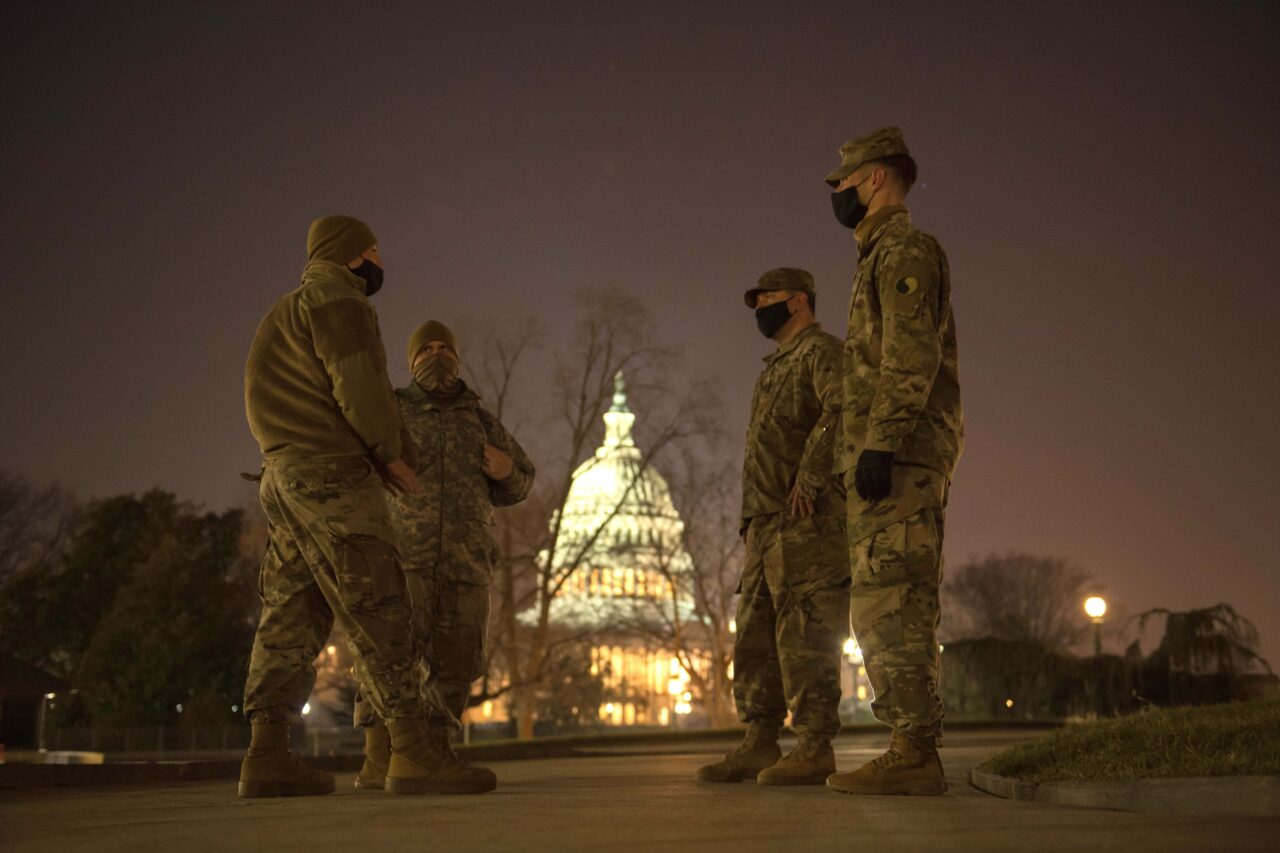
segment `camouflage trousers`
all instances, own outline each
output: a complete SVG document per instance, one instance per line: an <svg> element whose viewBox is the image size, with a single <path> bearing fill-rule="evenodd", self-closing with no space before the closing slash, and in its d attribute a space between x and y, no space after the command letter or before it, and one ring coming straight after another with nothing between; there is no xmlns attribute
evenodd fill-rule
<svg viewBox="0 0 1280 853"><path fill-rule="evenodd" d="M381 484L370 462L360 456L315 460L267 460L260 483L260 499L267 520L269 541L258 580L262 610L249 664L244 703L245 714L280 722L295 718L313 690L316 677L314 662L337 619L349 638L358 680L381 717L395 719L424 716L420 675L416 667L410 610Z"/></svg>
<svg viewBox="0 0 1280 853"><path fill-rule="evenodd" d="M876 718L896 729L918 736L940 735L944 711L939 694L940 660L937 633L940 617L940 585L943 573L944 506L932 504L892 523L850 545L853 574L851 613L855 633L874 694L872 710Z"/></svg>
<svg viewBox="0 0 1280 853"><path fill-rule="evenodd" d="M839 732L840 662L843 646L849 635L849 575L843 503L836 510L798 519L784 512L753 518L747 528L745 564L739 592L734 653L734 698L740 721L782 722L789 709L794 730L828 738Z"/></svg>
<svg viewBox="0 0 1280 853"><path fill-rule="evenodd" d="M483 674L487 629L490 606L489 587L456 579L457 571L406 567L405 576L412 608L418 647L418 661L424 675L428 723L434 729L457 728L468 701L472 683ZM354 721L358 727L378 722L378 713L361 691L356 698Z"/></svg>

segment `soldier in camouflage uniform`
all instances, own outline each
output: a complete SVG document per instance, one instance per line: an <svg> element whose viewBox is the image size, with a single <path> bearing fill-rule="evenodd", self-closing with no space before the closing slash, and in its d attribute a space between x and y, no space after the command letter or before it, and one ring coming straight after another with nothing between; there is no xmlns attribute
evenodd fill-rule
<svg viewBox="0 0 1280 853"><path fill-rule="evenodd" d="M700 769L699 780L715 782L755 780L761 784L821 784L836 768L830 739L839 732L840 658L848 632L848 576L844 486L834 474L833 457L841 415L841 342L814 322L814 278L804 270L785 268L767 271L744 297L762 333L778 343L755 384L744 462L742 520L746 552L736 620L737 632L734 654L734 694L739 716L749 727L743 742L719 762ZM795 748L783 757L778 744L779 730L789 709L798 739Z"/></svg>
<svg viewBox="0 0 1280 853"><path fill-rule="evenodd" d="M350 638L359 676L371 701L386 718L402 720L424 717L410 631L410 612L375 462L393 487L409 492L418 489L415 475L403 457L410 454L385 368L385 356L376 318L367 298L382 284L382 272L376 239L367 225L350 217L334 216L314 221L308 235L308 261L299 287L276 302L257 330L246 365L245 390L247 419L264 456L259 494L268 525L269 546L261 567L262 610L249 666L243 707L252 724L252 742L241 769L239 794L248 797L326 793L333 790L333 777L308 769L290 755L288 729L315 686L314 660L337 618Z"/></svg>
<svg viewBox="0 0 1280 853"><path fill-rule="evenodd" d="M826 784L837 792L874 794L940 794L947 789L937 750L944 712L938 691L940 659L937 637L944 520L951 479L963 444L963 421L958 382L956 337L947 259L936 239L914 228L904 202L917 172L900 130L890 127L846 143L840 150L841 164L827 176L837 220L853 229L860 256L853 284L843 369L844 413L841 465L849 492L849 537L853 579L851 617L875 696L872 706L875 716L893 728L889 751L855 771L833 775Z"/></svg>
<svg viewBox="0 0 1280 853"><path fill-rule="evenodd" d="M452 751L448 740L467 704L472 682L482 674L489 607L489 586L498 547L494 537L493 508L515 505L526 498L533 485L534 467L518 443L459 376L459 347L456 337L445 325L431 320L418 328L409 339L407 357L415 382L396 392L401 416L419 451L416 473L423 486L422 493L392 498L390 509L414 613L420 653L427 673L428 726L442 750ZM366 760L355 782L358 788L382 788L386 765L385 731L372 702L357 698L355 722L366 730ZM472 776L484 783L494 775L486 768L470 768Z"/></svg>
<svg viewBox="0 0 1280 853"><path fill-rule="evenodd" d="M361 687L370 704L387 723L391 752L384 786L391 793L457 792L473 786L458 762L432 740L427 724L410 604L382 488L405 495L419 492L413 445L404 429L386 370L385 351L369 297L381 287L383 277L376 239L367 225L351 217L333 216L314 221L307 236L308 259L300 287L278 300L257 329L246 366L245 390L248 421L264 457L259 493L268 524L269 545L261 569L262 611L249 666L244 705L252 725L252 742L241 769L239 794L251 797L326 793L333 790L333 776L311 770L291 756L287 731L314 687L314 660L337 619L349 638Z"/></svg>

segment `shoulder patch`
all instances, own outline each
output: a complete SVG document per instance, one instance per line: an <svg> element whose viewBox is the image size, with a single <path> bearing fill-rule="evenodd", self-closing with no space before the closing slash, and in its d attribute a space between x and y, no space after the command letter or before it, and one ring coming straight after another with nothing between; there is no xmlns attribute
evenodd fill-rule
<svg viewBox="0 0 1280 853"><path fill-rule="evenodd" d="M353 298L344 298L325 303L311 310L310 315L315 348L325 360L338 360L360 352L378 353L381 349L373 316L365 303Z"/></svg>
<svg viewBox="0 0 1280 853"><path fill-rule="evenodd" d="M884 312L911 317L919 316L929 293L935 291L937 278L930 265L918 258L904 255L897 258L896 269L889 271L889 276L880 289Z"/></svg>

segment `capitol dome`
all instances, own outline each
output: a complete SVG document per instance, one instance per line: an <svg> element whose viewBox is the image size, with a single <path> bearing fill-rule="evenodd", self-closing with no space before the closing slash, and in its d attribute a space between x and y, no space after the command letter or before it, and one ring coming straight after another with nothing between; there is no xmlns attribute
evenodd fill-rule
<svg viewBox="0 0 1280 853"><path fill-rule="evenodd" d="M622 372L616 374L612 405L604 415L605 437L599 449L576 469L564 505L551 520L552 530L561 525L550 563L552 577L564 580L549 604L548 622L561 630L582 636L589 647L591 674L600 677L605 699L597 710L600 721L612 725L675 725L680 717L694 713L690 666L697 674L709 671L710 659L705 650L690 644L696 620L693 591L694 562L683 545L684 525L673 503L668 483L636 444L632 432L636 418L628 406ZM527 625L537 618L532 608L520 617ZM672 644L677 634L682 638L679 651ZM540 562L546 566L548 554L544 550Z"/></svg>
<svg viewBox="0 0 1280 853"><path fill-rule="evenodd" d="M569 579L551 606L552 621L569 627L602 629L616 626L621 621L658 617L657 607L680 607L682 616L689 615L691 603L685 582L692 571L692 561L682 542L684 525L673 503L668 484L635 443L632 432L636 417L628 408L622 372L616 374L612 405L603 417L606 429L603 444L576 469L564 506L552 523L563 519L552 565L556 574L569 573Z"/></svg>

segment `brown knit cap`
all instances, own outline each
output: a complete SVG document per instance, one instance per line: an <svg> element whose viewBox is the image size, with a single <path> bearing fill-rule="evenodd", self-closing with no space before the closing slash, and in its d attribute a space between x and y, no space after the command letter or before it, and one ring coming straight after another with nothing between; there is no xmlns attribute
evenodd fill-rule
<svg viewBox="0 0 1280 853"><path fill-rule="evenodd" d="M308 261L323 260L345 265L359 257L378 242L370 227L359 219L342 215L333 215L314 220L310 226L307 239Z"/></svg>
<svg viewBox="0 0 1280 853"><path fill-rule="evenodd" d="M456 338L453 332L443 324L437 321L432 320L424 323L413 332L409 339L407 347L407 357L410 370L412 370L415 357L424 346L433 341L441 341L447 344L460 360L460 354Z"/></svg>

